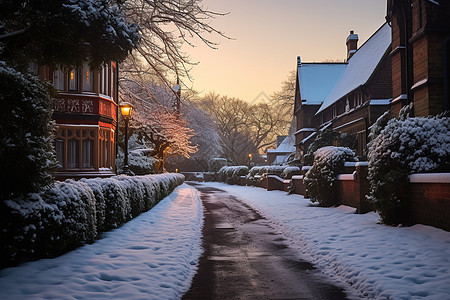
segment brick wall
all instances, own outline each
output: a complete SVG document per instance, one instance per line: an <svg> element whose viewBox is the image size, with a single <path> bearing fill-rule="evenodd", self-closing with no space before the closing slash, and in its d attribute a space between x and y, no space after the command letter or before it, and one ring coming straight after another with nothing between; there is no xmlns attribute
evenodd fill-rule
<svg viewBox="0 0 450 300"><path fill-rule="evenodd" d="M268 175L267 180L267 191L276 190L284 191L283 179L278 176L274 175Z"/></svg>
<svg viewBox="0 0 450 300"><path fill-rule="evenodd" d="M368 174L368 168L367 163L357 163L355 170L353 174L339 174L337 182L337 192L336 199L338 205L345 205L356 208L358 210L356 212L360 214L366 213L373 210L373 208L366 198L369 193L369 182L367 178Z"/></svg>
<svg viewBox="0 0 450 300"><path fill-rule="evenodd" d="M420 174L412 175L409 190L409 196L407 200L407 210L412 222L428 225L440 228L445 230L450 231L450 173L442 174L442 175L440 180L420 180L420 177L425 177L429 175L433 176L435 174Z"/></svg>

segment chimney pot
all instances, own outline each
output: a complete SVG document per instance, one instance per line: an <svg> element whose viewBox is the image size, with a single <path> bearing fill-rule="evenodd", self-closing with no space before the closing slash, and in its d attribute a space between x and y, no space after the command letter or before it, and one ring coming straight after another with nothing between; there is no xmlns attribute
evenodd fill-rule
<svg viewBox="0 0 450 300"><path fill-rule="evenodd" d="M347 50L347 62L357 50L357 43L359 39L357 34L354 33L354 30L350 30L350 33L346 40Z"/></svg>

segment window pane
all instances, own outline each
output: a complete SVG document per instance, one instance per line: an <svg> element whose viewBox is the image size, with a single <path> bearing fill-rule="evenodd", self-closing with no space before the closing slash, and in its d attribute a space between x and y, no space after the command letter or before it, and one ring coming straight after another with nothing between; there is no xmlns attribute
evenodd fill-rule
<svg viewBox="0 0 450 300"><path fill-rule="evenodd" d="M93 92L93 76L92 71L89 66L88 63L84 63L83 70L83 91Z"/></svg>
<svg viewBox="0 0 450 300"><path fill-rule="evenodd" d="M93 166L92 158L93 154L93 141L91 140L83 140L82 145L82 167L85 168L92 168Z"/></svg>
<svg viewBox="0 0 450 300"><path fill-rule="evenodd" d="M64 73L63 71L58 69L53 72L53 84L55 88L55 89L60 90L64 90Z"/></svg>
<svg viewBox="0 0 450 300"><path fill-rule="evenodd" d="M68 139L67 150L67 167L68 169L73 168L78 168L79 166L79 141L74 139L70 139L69 141Z"/></svg>
<svg viewBox="0 0 450 300"><path fill-rule="evenodd" d="M63 168L64 164L63 165L64 157L64 140L60 139L56 139L55 142L55 146L56 156L58 163L58 168Z"/></svg>
<svg viewBox="0 0 450 300"><path fill-rule="evenodd" d="M104 167L108 167L108 141L104 141Z"/></svg>
<svg viewBox="0 0 450 300"><path fill-rule="evenodd" d="M69 90L72 91L76 91L78 90L77 77L77 69L75 68L69 72Z"/></svg>

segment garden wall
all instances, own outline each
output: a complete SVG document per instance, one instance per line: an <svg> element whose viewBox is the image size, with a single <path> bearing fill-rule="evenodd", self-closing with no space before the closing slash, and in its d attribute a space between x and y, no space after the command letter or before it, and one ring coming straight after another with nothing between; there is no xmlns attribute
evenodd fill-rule
<svg viewBox="0 0 450 300"><path fill-rule="evenodd" d="M368 174L368 166L366 162L360 162L355 164L355 170L350 174L340 174L337 176L336 189L336 203L339 205L345 205L356 208L358 213L366 213L373 210L372 206L366 198L369 193L369 182L367 178ZM350 172L351 168L346 170Z"/></svg>
<svg viewBox="0 0 450 300"><path fill-rule="evenodd" d="M407 210L412 222L428 225L440 228L445 230L450 231L450 173L432 173L430 174L414 174L410 176L410 180L409 197L407 201Z"/></svg>

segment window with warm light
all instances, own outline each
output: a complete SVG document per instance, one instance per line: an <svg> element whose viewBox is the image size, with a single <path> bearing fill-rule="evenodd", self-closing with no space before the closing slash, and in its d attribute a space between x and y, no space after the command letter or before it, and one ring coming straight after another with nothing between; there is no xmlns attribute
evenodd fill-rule
<svg viewBox="0 0 450 300"><path fill-rule="evenodd" d="M92 70L87 62L86 61L83 65L83 91L88 92L93 92L93 86L94 88L93 79L93 75Z"/></svg>
<svg viewBox="0 0 450 300"><path fill-rule="evenodd" d="M78 74L76 67L69 72L69 74L68 87L69 91L77 91L78 89L78 79L77 72Z"/></svg>

